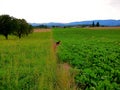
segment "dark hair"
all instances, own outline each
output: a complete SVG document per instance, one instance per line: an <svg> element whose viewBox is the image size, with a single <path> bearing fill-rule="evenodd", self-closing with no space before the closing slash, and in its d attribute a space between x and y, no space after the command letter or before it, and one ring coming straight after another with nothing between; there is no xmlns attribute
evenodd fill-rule
<svg viewBox="0 0 120 90"><path fill-rule="evenodd" d="M61 41L59 41L55 43L58 44L56 45L60 44Z"/></svg>

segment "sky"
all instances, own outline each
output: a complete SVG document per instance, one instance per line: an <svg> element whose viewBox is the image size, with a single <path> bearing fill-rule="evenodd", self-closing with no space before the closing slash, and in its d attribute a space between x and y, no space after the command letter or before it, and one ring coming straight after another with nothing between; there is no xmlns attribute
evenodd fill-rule
<svg viewBox="0 0 120 90"><path fill-rule="evenodd" d="M34 23L39 23L56 22L60 22L65 23L77 21L93 20L114 19L119 20L120 18L120 0L0 0L0 15L7 14L14 17L19 18L24 18L27 22Z"/></svg>

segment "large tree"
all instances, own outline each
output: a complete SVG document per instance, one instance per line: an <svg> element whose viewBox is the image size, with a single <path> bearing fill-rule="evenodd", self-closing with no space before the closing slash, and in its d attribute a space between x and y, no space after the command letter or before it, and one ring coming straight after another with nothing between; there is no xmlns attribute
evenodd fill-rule
<svg viewBox="0 0 120 90"><path fill-rule="evenodd" d="M16 19L15 22L17 27L16 28L16 29L13 34L19 37L20 38L23 36L27 35L32 32L32 26L31 26L27 23L25 19Z"/></svg>
<svg viewBox="0 0 120 90"><path fill-rule="evenodd" d="M1 15L0 18L0 34L4 35L6 39L8 39L8 35L12 34L18 36L20 38L23 36L27 35L33 31L33 30L32 26L27 23L25 19L16 19L18 18L11 17L8 15Z"/></svg>
<svg viewBox="0 0 120 90"><path fill-rule="evenodd" d="M0 34L4 35L6 39L8 39L8 35L9 35L13 32L14 28L13 23L14 17L10 17L9 15L1 15L0 18Z"/></svg>

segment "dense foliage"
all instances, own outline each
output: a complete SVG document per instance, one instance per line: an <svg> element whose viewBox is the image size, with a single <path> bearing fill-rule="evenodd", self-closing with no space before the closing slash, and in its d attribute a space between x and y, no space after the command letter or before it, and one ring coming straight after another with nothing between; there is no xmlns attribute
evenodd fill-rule
<svg viewBox="0 0 120 90"><path fill-rule="evenodd" d="M57 28L55 29L54 30L54 36L56 40L61 40L62 42L61 46L59 47L58 54L59 59L65 62L67 62L71 64L74 67L80 70L78 75L76 75L75 79L79 89L86 90L116 90L120 89L120 67L119 69L120 63L120 30L97 30L82 29L78 28L69 28L63 29Z"/></svg>
<svg viewBox="0 0 120 90"><path fill-rule="evenodd" d="M8 35L12 34L18 36L20 38L23 36L27 35L32 32L33 28L32 30L32 26L27 23L26 20L22 19L18 19L10 16L8 15L1 15L0 18L0 34L5 36L6 39L8 39Z"/></svg>

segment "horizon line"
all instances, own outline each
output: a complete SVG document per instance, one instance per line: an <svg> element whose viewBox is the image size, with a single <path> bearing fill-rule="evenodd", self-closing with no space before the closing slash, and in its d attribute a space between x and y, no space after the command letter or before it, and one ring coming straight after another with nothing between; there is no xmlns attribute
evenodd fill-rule
<svg viewBox="0 0 120 90"><path fill-rule="evenodd" d="M116 20L116 21L120 20L120 19L96 19L92 20L93 19L89 20L85 20L77 21L63 22L56 21L44 22L27 22L30 23L37 23L41 24L48 23L63 23L63 24L75 22L79 22L90 21L96 21L109 20Z"/></svg>

